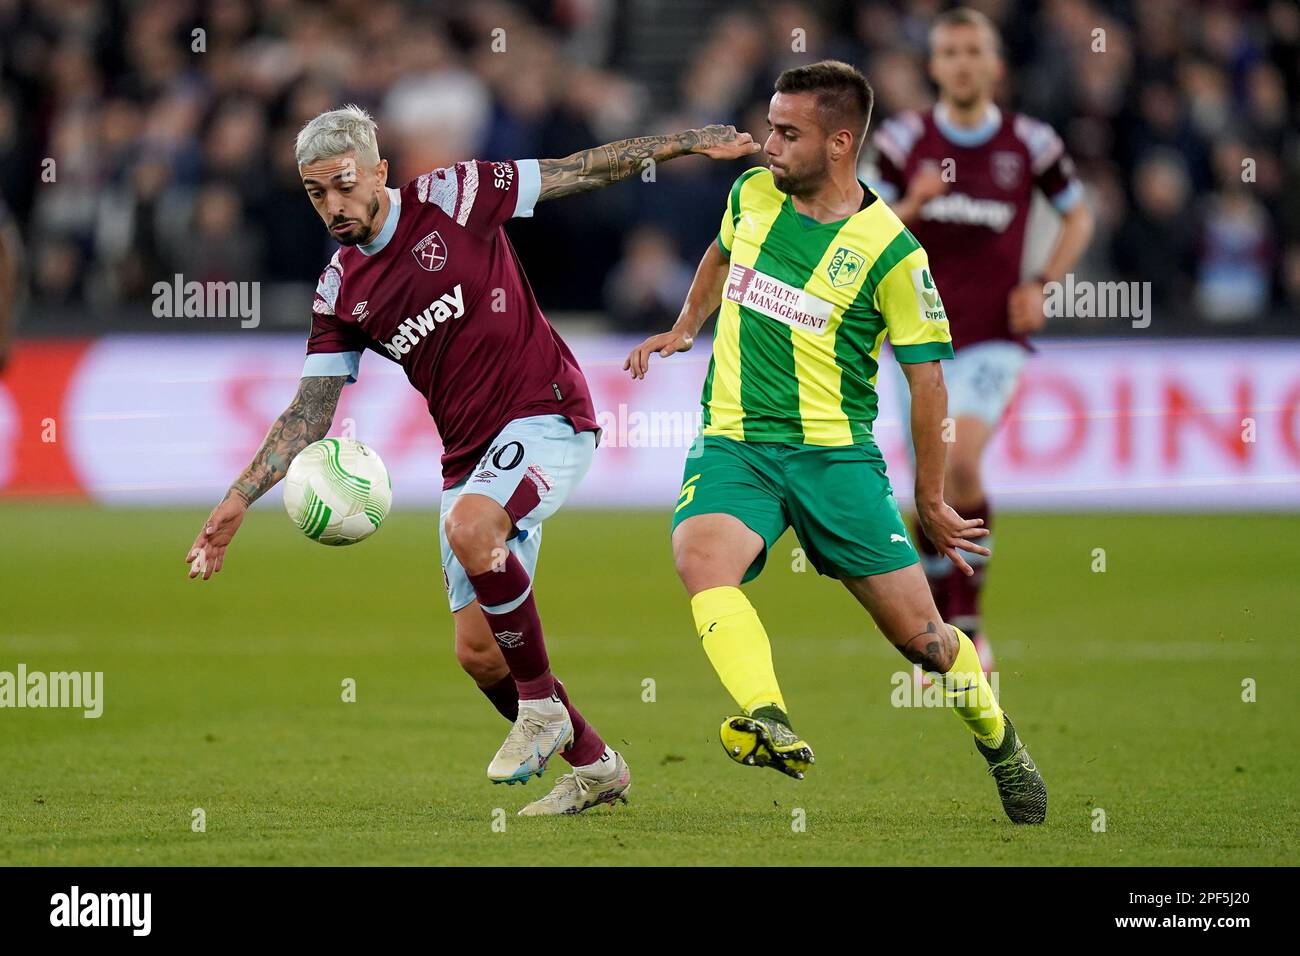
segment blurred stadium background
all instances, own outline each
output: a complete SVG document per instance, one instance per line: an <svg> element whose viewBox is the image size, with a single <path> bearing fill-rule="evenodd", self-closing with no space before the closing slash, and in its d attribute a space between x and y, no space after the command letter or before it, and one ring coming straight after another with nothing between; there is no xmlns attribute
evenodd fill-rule
<svg viewBox="0 0 1300 956"><path fill-rule="evenodd" d="M290 143L305 119L348 100L373 110L397 182L459 159L555 156L621 137L723 121L760 133L773 78L784 67L830 55L860 65L878 89L873 128L893 113L933 102L924 67L927 25L944 3L736 3L725 0L564 0L527 2L403 3L396 0L119 2L0 1L0 186L29 243L33 270L28 331L108 331L139 318L153 332L147 307L154 281L177 272L199 279L254 279L291 287L265 324L300 331L305 293L332 251L298 184ZM1011 67L1003 100L1060 129L1089 189L1102 226L1081 275L1151 280L1159 300L1159 334L1288 331L1286 315L1300 309L1300 169L1297 165L1300 88L1300 11L1293 2L993 2L976 3L1001 25ZM666 166L655 189L623 188L580 197L510 229L541 301L550 309L600 313L611 327L643 332L673 320L698 252L716 231L720 193L737 170L694 160ZM1256 160L1257 181L1244 188L1240 162ZM42 182L40 162L57 160L57 183ZM805 31L807 53L791 53L794 30ZM206 53L191 52L194 29L204 29ZM1090 52L1097 28L1106 30L1106 52ZM493 30L503 30L504 52L492 52Z"/></svg>
<svg viewBox="0 0 1300 956"><path fill-rule="evenodd" d="M395 182L458 159L557 156L609 139L723 121L760 135L772 79L783 67L831 55L862 66L878 91L873 128L893 113L933 102L924 66L927 25L943 3L737 3L702 0L402 3L397 0L122 2L0 0L0 187L27 264L18 303L20 339L0 388L0 493L82 495L117 503L209 502L246 460L293 386L314 280L333 249L297 183L291 144L299 125L321 110L351 100L374 110ZM1290 506L1300 502L1291 477L1300 466L1300 361L1294 340L1300 297L1300 10L1294 2L1221 3L986 0L978 3L1003 29L1010 68L1001 101L1053 123L1077 161L1099 227L1076 278L1150 282L1154 318L1145 330L1122 318L1055 319L990 459L994 487L1008 507ZM626 438L612 443L578 502L660 506L671 500L704 360L694 352L634 390L617 373L629 339L667 327L676 314L700 251L716 232L724 190L739 170L695 157L662 167L655 183L634 182L553 204L508 228L541 302L589 368L599 406ZM371 358L360 387L349 390L340 417L383 451L398 480L398 505L433 500L438 439L394 370ZM235 318L155 318L153 285L172 280L258 282L261 308L255 329ZM907 480L886 366L879 436L905 493ZM1047 252L1055 220L1044 204L1031 229L1025 273ZM1257 420L1258 441L1243 444L1241 418ZM1096 29L1105 30L1105 52L1093 52ZM791 52L797 30L807 52Z"/></svg>

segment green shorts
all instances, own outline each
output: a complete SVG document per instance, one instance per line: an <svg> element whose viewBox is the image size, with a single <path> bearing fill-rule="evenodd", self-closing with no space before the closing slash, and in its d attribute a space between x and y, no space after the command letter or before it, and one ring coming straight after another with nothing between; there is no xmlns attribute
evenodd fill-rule
<svg viewBox="0 0 1300 956"><path fill-rule="evenodd" d="M734 516L763 538L765 546L743 576L746 583L762 571L768 552L789 526L794 528L805 555L820 574L836 578L871 576L910 566L918 561L887 476L884 461L875 443L834 446L748 442L717 436L700 436L687 456L682 488L674 514L673 529L690 516L721 513Z"/></svg>

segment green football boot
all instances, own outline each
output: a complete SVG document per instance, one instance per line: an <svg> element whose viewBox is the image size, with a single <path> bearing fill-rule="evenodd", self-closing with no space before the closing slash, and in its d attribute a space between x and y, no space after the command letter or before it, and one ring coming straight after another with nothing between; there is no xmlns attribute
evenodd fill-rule
<svg viewBox="0 0 1300 956"><path fill-rule="evenodd" d="M721 727L720 738L724 749L730 758L744 766L772 767L796 779L802 779L815 761L812 749L787 724L773 717L740 715L726 718Z"/></svg>
<svg viewBox="0 0 1300 956"><path fill-rule="evenodd" d="M995 749L987 748L977 738L974 744L989 764L989 772L995 780L1003 808L1010 820L1018 824L1042 824L1046 816L1048 793L1042 777L1023 743L1019 738L1009 717L1005 717L1005 734L1001 746Z"/></svg>

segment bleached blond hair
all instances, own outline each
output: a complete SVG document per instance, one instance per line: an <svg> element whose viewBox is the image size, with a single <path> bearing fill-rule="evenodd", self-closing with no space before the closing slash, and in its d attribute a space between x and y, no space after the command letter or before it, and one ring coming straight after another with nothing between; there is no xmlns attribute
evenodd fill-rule
<svg viewBox="0 0 1300 956"><path fill-rule="evenodd" d="M296 161L300 167L354 150L359 164L373 166L380 162L376 133L377 124L366 110L354 104L348 104L342 108L322 113L305 124L296 137L295 148Z"/></svg>

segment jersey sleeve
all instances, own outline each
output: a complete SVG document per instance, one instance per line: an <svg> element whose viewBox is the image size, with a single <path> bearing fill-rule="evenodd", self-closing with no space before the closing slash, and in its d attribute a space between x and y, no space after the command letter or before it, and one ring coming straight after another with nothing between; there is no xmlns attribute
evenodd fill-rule
<svg viewBox="0 0 1300 956"><path fill-rule="evenodd" d="M1015 132L1028 150L1032 177L1035 185L1060 213L1066 213L1083 199L1083 187L1077 177L1074 164L1060 137L1050 125L1026 116L1017 116L1015 123Z"/></svg>
<svg viewBox="0 0 1300 956"><path fill-rule="evenodd" d="M906 166L913 147L924 131L924 125L919 114L909 112L883 122L871 140L869 155L868 182L887 203L894 202L906 193L907 185Z"/></svg>
<svg viewBox="0 0 1300 956"><path fill-rule="evenodd" d="M878 312L883 316L893 352L899 363L910 364L953 358L954 353L948 317L929 268L928 258L924 250L905 229L885 251L877 262L895 260L876 284L873 303ZM889 255L891 249L897 250L893 256Z"/></svg>
<svg viewBox="0 0 1300 956"><path fill-rule="evenodd" d="M335 313L335 305L341 280L341 270L337 254L321 275L313 300L311 325L306 348L307 354L301 377L348 376L348 383L356 381L362 351L367 347L365 336L356 325L342 322Z"/></svg>
<svg viewBox="0 0 1300 956"><path fill-rule="evenodd" d="M474 160L431 171L417 178L415 190L419 202L436 204L459 225L481 235L487 235L509 219L516 217L531 217L540 192L540 166L536 159L518 161L488 162Z"/></svg>
<svg viewBox="0 0 1300 956"><path fill-rule="evenodd" d="M726 256L730 257L735 235L735 228L741 217L741 191L746 181L762 171L763 167L754 167L741 174L734 182L729 192L727 205L724 210L718 235L716 240L719 247Z"/></svg>
<svg viewBox="0 0 1300 956"><path fill-rule="evenodd" d="M735 220L732 214L730 202L724 212L716 241L723 254L729 258L734 240L735 226Z"/></svg>

